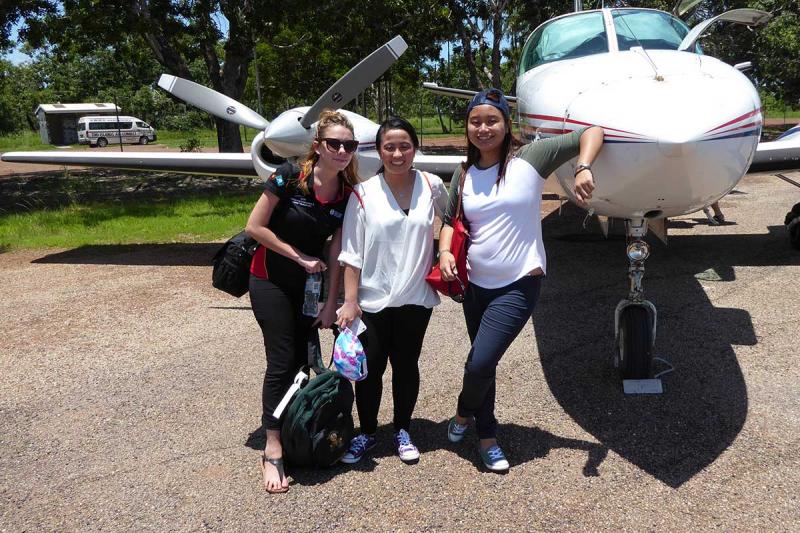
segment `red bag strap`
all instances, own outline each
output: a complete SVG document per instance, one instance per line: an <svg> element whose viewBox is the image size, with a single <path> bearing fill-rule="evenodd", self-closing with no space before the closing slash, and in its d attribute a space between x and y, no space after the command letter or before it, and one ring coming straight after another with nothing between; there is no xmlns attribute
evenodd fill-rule
<svg viewBox="0 0 800 533"><path fill-rule="evenodd" d="M432 194L432 187L428 176L426 172L421 172Z"/></svg>
<svg viewBox="0 0 800 533"><path fill-rule="evenodd" d="M348 185L348 189L349 189L351 193L355 195L362 209L364 208L364 203L361 196L356 190L354 187L349 187Z"/></svg>

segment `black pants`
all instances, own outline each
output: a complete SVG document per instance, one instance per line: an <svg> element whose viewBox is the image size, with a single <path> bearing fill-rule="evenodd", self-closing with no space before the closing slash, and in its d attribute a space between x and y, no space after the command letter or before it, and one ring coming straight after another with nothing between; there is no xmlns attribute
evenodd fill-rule
<svg viewBox="0 0 800 533"><path fill-rule="evenodd" d="M392 366L392 388L394 407L393 425L396 432L402 429L409 430L411 418L418 396L420 381L418 363L426 330L432 313L432 309L416 305L407 305L399 307L388 307L376 313L363 313L362 319L367 327L366 331L359 337L365 350L368 374L366 379L356 383L356 403L362 433L373 434L377 428L377 418L381 400L383 385L382 378L389 360Z"/></svg>
<svg viewBox="0 0 800 533"><path fill-rule="evenodd" d="M472 345L465 366L462 391L459 396L457 411L459 416L466 417L475 416L478 437L482 439L495 438L497 421L494 415L496 367L504 353L530 318L538 299L542 276L526 276L502 288L486 289L473 284L469 286L463 306L468 332Z"/></svg>
<svg viewBox="0 0 800 533"><path fill-rule="evenodd" d="M291 385L296 374L308 361L308 344L310 340L318 342L318 329L310 327L315 318L302 315L304 286L280 286L269 280L260 279L251 276L249 286L252 309L263 335L267 362L262 391L262 424L265 429L280 429L280 421L273 416L273 412Z"/></svg>

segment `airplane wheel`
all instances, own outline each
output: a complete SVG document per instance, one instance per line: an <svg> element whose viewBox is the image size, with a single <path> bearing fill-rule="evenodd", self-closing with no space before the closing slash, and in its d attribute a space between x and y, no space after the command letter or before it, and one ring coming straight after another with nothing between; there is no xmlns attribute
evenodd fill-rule
<svg viewBox="0 0 800 533"><path fill-rule="evenodd" d="M647 308L637 305L631 305L622 310L619 325L619 366L623 379L646 379L652 377L652 319Z"/></svg>
<svg viewBox="0 0 800 533"><path fill-rule="evenodd" d="M106 138L102 138L102 137L97 139L97 146L102 148L107 146L108 144L108 142Z"/></svg>
<svg viewBox="0 0 800 533"><path fill-rule="evenodd" d="M148 138L146 136L142 136L141 138L140 136L139 143L141 145L147 145L149 142Z"/></svg>

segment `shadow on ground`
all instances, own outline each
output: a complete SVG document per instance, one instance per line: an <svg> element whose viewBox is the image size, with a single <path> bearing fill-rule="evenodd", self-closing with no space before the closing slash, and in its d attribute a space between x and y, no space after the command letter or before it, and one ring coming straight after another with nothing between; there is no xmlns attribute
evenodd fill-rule
<svg viewBox="0 0 800 533"><path fill-rule="evenodd" d="M0 213L28 212L43 209L56 208L77 203L96 202L122 202L162 200L203 196L242 194L253 194L254 201L263 189L262 180L250 177L192 175L158 172L140 172L98 168L87 170L64 170L46 171L18 174L0 179Z"/></svg>
<svg viewBox="0 0 800 533"><path fill-rule="evenodd" d="M210 266L214 255L222 245L221 243L166 243L163 244L103 245L93 245L83 246L66 251L49 254L32 261L32 263L53 264L135 265L144 266Z"/></svg>
<svg viewBox="0 0 800 533"><path fill-rule="evenodd" d="M586 462L583 469L584 476L597 476L599 466L607 455L607 449L603 446L591 442L560 437L535 427L527 427L514 424L501 424L502 442L513 467L547 456L553 450L562 448L586 451ZM437 423L426 419L413 419L412 426L415 443L418 447L421 455L420 462L424 464L425 454L440 449L448 450L473 463L476 469L485 470L480 461L477 451L478 442L474 434L466 436L462 442L454 444L447 441L447 419ZM339 474L348 470L371 471L378 465L375 460L396 455L393 445L393 428L391 424L386 424L379 427L376 434L378 445L358 463L351 465L339 463L330 468L324 469L290 468L290 474L296 483L303 485L315 485L324 483ZM259 427L249 435L245 445L256 450L263 450L265 445L264 431Z"/></svg>
<svg viewBox="0 0 800 533"><path fill-rule="evenodd" d="M679 487L711 463L732 444L745 422L748 404L747 388L732 346L757 344L750 315L746 309L713 307L700 281L724 284L735 279L735 267L800 264L800 257L788 247L783 226L770 227L767 234L739 235L671 235L668 248L653 240L644 281L645 295L659 310L655 355L670 360L676 370L664 377L665 393L658 396L624 396L619 376L610 361L614 350L614 307L627 292L627 263L623 242L571 238L585 214L569 205L560 218L555 212L542 221L548 255L548 274L533 320L543 371L552 393L567 413L599 442L671 487Z"/></svg>

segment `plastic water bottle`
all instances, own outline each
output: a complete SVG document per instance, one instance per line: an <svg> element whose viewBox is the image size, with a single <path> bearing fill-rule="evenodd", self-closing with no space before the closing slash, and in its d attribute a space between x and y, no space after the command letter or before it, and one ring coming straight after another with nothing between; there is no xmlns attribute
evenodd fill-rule
<svg viewBox="0 0 800 533"><path fill-rule="evenodd" d="M321 273L314 273L308 274L305 285L304 300L302 311L304 315L312 317L317 317L319 309L318 307L318 303L321 290L322 278Z"/></svg>

